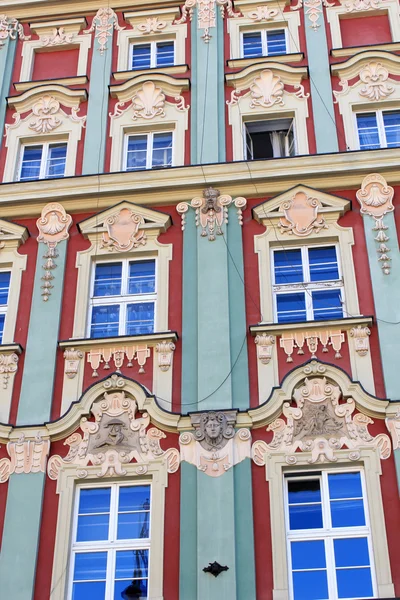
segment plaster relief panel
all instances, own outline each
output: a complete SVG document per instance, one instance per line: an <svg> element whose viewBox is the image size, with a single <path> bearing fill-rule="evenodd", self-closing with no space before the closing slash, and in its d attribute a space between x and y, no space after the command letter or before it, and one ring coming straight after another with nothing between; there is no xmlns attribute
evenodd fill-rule
<svg viewBox="0 0 400 600"><path fill-rule="evenodd" d="M9 17L4 13L0 15L0 51L5 44L5 41L8 39L14 40L18 38L22 40L29 40L31 36L25 36L22 25L17 19Z"/></svg>
<svg viewBox="0 0 400 600"><path fill-rule="evenodd" d="M181 459L194 465L201 471L212 477L218 477L235 465L250 456L251 434L248 429L242 428L235 431L236 411L210 412L191 415L191 422L195 433L187 432L181 434L179 439L181 454Z"/></svg>
<svg viewBox="0 0 400 600"><path fill-rule="evenodd" d="M144 231L140 231L140 228L144 226L145 222L143 216L136 214L131 210L127 208L121 208L118 212L106 218L104 225L107 231L103 233L101 248L106 248L110 251L123 252L127 252L142 245L146 245L146 236Z"/></svg>
<svg viewBox="0 0 400 600"><path fill-rule="evenodd" d="M294 235L298 237L305 237L312 233L318 233L323 229L327 227L324 217L317 214L322 207L321 203L316 197L312 197L303 192L297 192L289 201L285 201L280 207L280 211L284 213L284 217L280 218L280 227L282 233L286 232Z"/></svg>
<svg viewBox="0 0 400 600"><path fill-rule="evenodd" d="M90 33L95 31L95 37L98 42L98 49L101 55L108 49L107 43L113 34L113 29L120 31L124 29L124 27L119 26L117 14L109 6L104 8L100 8L93 19L91 27L83 33Z"/></svg>
<svg viewBox="0 0 400 600"><path fill-rule="evenodd" d="M192 21L194 10L197 6L197 14L198 28L204 31L202 38L208 44L211 38L210 29L216 27L216 7L218 6L220 10L222 18L224 18L226 13L230 17L237 17L241 16L240 13L235 12L233 8L233 4L232 0L186 0L182 8L182 15L181 19L177 20L175 24L180 24L185 23L188 19Z"/></svg>
<svg viewBox="0 0 400 600"><path fill-rule="evenodd" d="M32 473L45 472L46 468L47 459L50 447L50 439L43 439L39 431L34 439L27 439L23 432L18 439L7 443L7 451L10 458L3 458L0 462L0 483L5 483L9 478L11 474Z"/></svg>

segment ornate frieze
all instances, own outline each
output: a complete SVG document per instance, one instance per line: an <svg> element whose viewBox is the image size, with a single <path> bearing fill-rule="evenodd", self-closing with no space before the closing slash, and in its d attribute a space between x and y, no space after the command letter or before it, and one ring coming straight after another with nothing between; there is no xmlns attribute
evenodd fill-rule
<svg viewBox="0 0 400 600"><path fill-rule="evenodd" d="M17 373L18 365L18 360L19 358L17 354L13 353L0 353L0 374L3 380L2 385L3 389L7 389L9 381L11 374Z"/></svg>
<svg viewBox="0 0 400 600"><path fill-rule="evenodd" d="M105 391L102 397L98 398L91 406L91 414L95 420L88 420L85 416L80 420L80 428L83 433L75 432L64 443L69 446L69 453L63 458L58 455L52 456L48 462L48 474L51 479L57 479L60 471L64 465L73 464L79 468L78 474L80 478L85 478L88 473L86 467L91 464L100 467L97 473L99 477L126 475L125 465L133 461L138 463L137 474L146 474L148 463L154 460L161 459L165 460L169 474L178 471L180 460L178 449L172 448L165 451L160 447L160 441L166 437L164 433L158 429L153 427L149 429L150 419L149 414L144 411L140 417L137 413L138 406L135 399L118 388L124 386L118 386L118 380L113 379L115 385L103 386L111 391Z"/></svg>
<svg viewBox="0 0 400 600"><path fill-rule="evenodd" d="M43 440L40 431L34 439L26 439L25 434L22 434L17 441L9 441L7 444L7 451L10 458L4 458L0 460L0 483L5 483L9 478L11 474L32 473L45 472L47 459L50 448L50 439Z"/></svg>
<svg viewBox="0 0 400 600"><path fill-rule="evenodd" d="M176 347L174 343L170 341L163 341L155 345L155 352L157 353L158 361L158 365L161 371L165 372L169 370L171 366L172 362L173 353Z"/></svg>
<svg viewBox="0 0 400 600"><path fill-rule="evenodd" d="M119 211L106 218L104 225L108 231L103 233L101 248L107 248L110 252L114 251L119 252L128 252L137 247L146 245L147 238L144 231L140 231L140 228L144 226L144 220L143 216L137 214L127 208L121 208Z"/></svg>
<svg viewBox="0 0 400 600"><path fill-rule="evenodd" d="M50 47L60 45L71 44L74 40L74 35L72 34L65 33L64 27L57 28L53 28L52 35L40 37L43 47Z"/></svg>
<svg viewBox="0 0 400 600"><path fill-rule="evenodd" d="M400 409L398 409L395 415L387 418L385 420L386 425L389 432L391 436L392 440L393 449L396 450L400 448Z"/></svg>
<svg viewBox="0 0 400 600"><path fill-rule="evenodd" d="M107 42L109 38L112 38L113 30L121 31L126 28L119 26L117 16L113 9L109 7L100 8L93 19L91 27L82 33L90 33L95 31L95 37L98 41L100 54L103 54L107 49Z"/></svg>
<svg viewBox="0 0 400 600"><path fill-rule="evenodd" d="M354 339L355 351L361 356L366 356L369 351L369 337L371 333L370 329L366 326L359 325L350 330L349 335Z"/></svg>
<svg viewBox="0 0 400 600"><path fill-rule="evenodd" d="M277 17L279 13L279 9L272 9L267 6L258 6L256 9L247 13L248 18L252 19L256 23L273 20Z"/></svg>
<svg viewBox="0 0 400 600"><path fill-rule="evenodd" d="M361 207L361 213L371 216L375 221L375 225L372 230L378 232L375 238L377 245L378 260L381 264L382 270L385 275L390 274L390 265L391 259L388 255L390 249L385 243L389 241L389 237L385 233L388 228L385 224L383 219L386 214L393 211L394 207L392 202L394 194L394 188L388 185L384 177L376 173L374 173L365 177L361 185L361 189L357 191L356 195Z"/></svg>
<svg viewBox="0 0 400 600"><path fill-rule="evenodd" d="M216 27L216 6L218 6L220 10L222 18L224 18L226 14L230 17L236 18L242 15L234 11L232 0L186 0L182 8L182 15L181 19L175 21L176 24L181 24L187 22L187 19L192 20L195 7L197 7L197 14L198 28L204 31L202 38L208 44L211 38L210 29Z"/></svg>
<svg viewBox="0 0 400 600"><path fill-rule="evenodd" d="M310 26L315 32L320 27L319 18L323 11L323 6L328 7L333 7L335 3L331 3L326 0L304 0L304 4L305 14L308 18L310 22ZM291 10L297 10L303 7L303 0L298 0L295 6L291 7Z"/></svg>
<svg viewBox="0 0 400 600"><path fill-rule="evenodd" d="M323 229L328 227L323 216L319 217L318 212L322 207L321 202L315 197L310 196L303 192L297 192L290 200L283 202L279 210L285 214L280 220L281 233L285 233L293 234L299 237L305 237L313 233L318 233Z"/></svg>
<svg viewBox="0 0 400 600"><path fill-rule="evenodd" d="M387 81L389 78L389 71L380 62L372 61L363 67L359 74L359 78L365 85L359 90L359 95L373 101L377 101L385 99L394 92L394 86L388 85Z"/></svg>
<svg viewBox="0 0 400 600"><path fill-rule="evenodd" d="M323 377L306 378L295 389L293 393L294 407L289 401L283 404L282 410L284 418L278 418L267 427L267 431L273 432L273 438L269 444L261 440L254 442L252 449L252 458L258 466L266 465L266 453L284 453L288 464L296 464L298 459L298 451L310 453L309 463L313 464L321 462L336 462L338 458L336 452L344 448L348 450L347 458L352 461L360 460L360 449L371 447L376 449L382 459L387 459L391 453L391 445L389 437L384 433L373 437L368 430L368 426L374 423L372 419L361 413L353 414L355 410L355 403L352 397L340 403L341 389Z"/></svg>
<svg viewBox="0 0 400 600"><path fill-rule="evenodd" d="M236 198L234 201L230 195L221 195L219 190L209 187L204 190L203 197L196 197L189 203L183 202L177 205L177 212L182 215L182 230L184 230L186 220L185 215L190 206L196 210L196 226L201 228L201 237L208 237L208 241L214 241L217 235L223 235L222 225L228 223L228 208L233 202L237 210L239 224L242 225L242 209L246 207L247 203L246 199L242 197Z"/></svg>
<svg viewBox="0 0 400 600"><path fill-rule="evenodd" d="M5 42L8 38L14 40L18 38L22 40L30 40L31 36L25 36L22 24L15 18L8 17L6 14L0 14L0 50L5 44Z"/></svg>
<svg viewBox="0 0 400 600"><path fill-rule="evenodd" d="M345 339L344 333L340 331L321 330L317 331L312 330L310 331L298 331L283 333L279 341L280 347L283 349L287 356L286 362L293 362L292 354L297 347L297 354L304 355L304 346L306 345L311 355L311 359L316 359L316 353L320 344L324 353L328 352L328 346L331 346L335 352L335 358L340 360L341 356L340 351Z"/></svg>
<svg viewBox="0 0 400 600"><path fill-rule="evenodd" d="M84 356L83 352L79 350L75 350L74 348L70 348L65 350L63 355L65 360L64 371L65 375L70 379L73 379L77 375L80 363Z"/></svg>
<svg viewBox="0 0 400 600"><path fill-rule="evenodd" d="M273 347L275 344L275 336L263 333L256 336L255 339L255 343L257 348L257 352L258 360L263 364L268 364L271 360Z"/></svg>
<svg viewBox="0 0 400 600"><path fill-rule="evenodd" d="M138 31L144 35L147 35L153 33L158 33L162 31L167 27L167 21L160 21L158 17L149 17L142 23L137 26Z"/></svg>
<svg viewBox="0 0 400 600"><path fill-rule="evenodd" d="M251 434L248 429L242 428L235 431L236 411L212 412L191 414L191 422L195 433L187 432L181 434L179 440L181 455L181 459L194 465L206 474L212 477L218 477L235 465L250 456Z"/></svg>
<svg viewBox="0 0 400 600"><path fill-rule="evenodd" d="M42 288L42 296L44 301L48 301L53 287L52 282L54 279L52 272L57 266L55 260L58 256L56 249L58 242L69 239L69 232L72 222L72 217L68 215L62 205L57 203L49 203L43 209L40 217L37 221L37 225L39 232L37 239L38 242L42 242L47 245L48 249L44 256L45 262L43 266L45 273L42 278L43 283Z"/></svg>
<svg viewBox="0 0 400 600"><path fill-rule="evenodd" d="M110 369L110 362L113 361L116 372L119 373L125 362L127 367L133 367L133 361L136 360L139 366L139 374L145 373L145 367L147 359L150 357L150 348L144 344L139 345L132 345L120 346L112 348L96 348L90 351L87 356L87 360L90 364L93 370L92 377L99 377L98 368L103 364L103 369L108 370Z"/></svg>
<svg viewBox="0 0 400 600"><path fill-rule="evenodd" d="M381 0L349 0L344 4L347 12L355 12L373 10L379 9L381 5Z"/></svg>

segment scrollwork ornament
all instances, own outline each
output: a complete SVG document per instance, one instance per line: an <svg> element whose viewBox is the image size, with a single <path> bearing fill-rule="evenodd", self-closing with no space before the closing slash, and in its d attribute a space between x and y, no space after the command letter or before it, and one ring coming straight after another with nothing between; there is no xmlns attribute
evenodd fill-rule
<svg viewBox="0 0 400 600"><path fill-rule="evenodd" d="M365 84L359 91L359 95L373 101L379 101L385 99L394 92L394 86L388 85L387 81L389 77L389 72L380 62L372 61L365 66L360 72L359 76L361 81Z"/></svg>
<svg viewBox="0 0 400 600"><path fill-rule="evenodd" d="M119 26L117 16L113 9L109 7L104 8L100 8L93 19L91 27L83 32L86 33L90 33L96 30L95 37L98 42L98 49L101 55L107 50L107 40L113 36L113 29L121 31L126 28Z"/></svg>
<svg viewBox="0 0 400 600"><path fill-rule="evenodd" d="M197 6L197 14L198 28L203 31L202 39L208 44L211 38L210 29L215 28L216 26L216 6L218 6L220 10L222 18L225 18L226 14L230 17L236 18L242 15L234 11L232 0L186 0L182 8L182 17L174 22L177 24L181 24L193 19L194 10Z"/></svg>
<svg viewBox="0 0 400 600"><path fill-rule="evenodd" d="M37 133L46 134L51 132L62 124L62 121L59 114L60 108L59 102L53 97L49 95L45 95L37 102L32 106L32 114L35 118L32 119L29 124L29 128Z"/></svg>
<svg viewBox="0 0 400 600"><path fill-rule="evenodd" d="M148 81L143 84L141 89L136 93L132 99L133 114L132 119L136 120L139 118L150 120L157 116L165 117L165 95L160 87L156 87L153 81Z"/></svg>
<svg viewBox="0 0 400 600"><path fill-rule="evenodd" d="M31 39L31 36L25 36L22 24L15 18L11 18L4 14L0 14L0 51L4 45L7 39L15 40L17 37L21 40L27 41Z"/></svg>
<svg viewBox="0 0 400 600"><path fill-rule="evenodd" d="M249 107L254 108L258 106L265 108L273 107L275 104L283 106L284 102L283 96L284 92L284 85L280 77L276 75L269 69L264 69L258 77L256 77L250 87L250 92L252 100Z"/></svg>

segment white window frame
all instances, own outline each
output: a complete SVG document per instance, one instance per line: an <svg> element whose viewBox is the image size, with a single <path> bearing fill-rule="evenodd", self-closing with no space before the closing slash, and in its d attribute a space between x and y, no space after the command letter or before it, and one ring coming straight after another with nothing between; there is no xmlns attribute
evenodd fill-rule
<svg viewBox="0 0 400 600"><path fill-rule="evenodd" d="M3 342L2 340L4 337L4 332L6 331L7 319L7 312L10 301L10 295L12 287L12 269L8 268L4 268L0 267L0 273L6 272L5 273L10 273L10 281L8 289L7 304L3 305L0 304L0 316L4 315L4 323L3 332L0 331L0 346Z"/></svg>
<svg viewBox="0 0 400 600"><path fill-rule="evenodd" d="M280 121L286 119L291 120L291 124L289 128L285 137L285 156L281 157L274 157L259 160L269 160L275 158L285 158L297 155L297 140L296 135L295 116L282 116L282 118L270 119L262 119L253 121L249 120L243 120L242 127L243 125L243 144L244 160L247 161L256 160L253 158L248 158L248 151L247 136L251 134L248 131L247 124L255 123ZM294 152L292 156L290 153L289 139L288 137L291 130L293 134L293 144L292 144ZM251 148L251 152L253 155L253 151Z"/></svg>
<svg viewBox="0 0 400 600"><path fill-rule="evenodd" d="M174 66L176 63L176 41L174 37L169 37L164 39L150 40L146 40L131 42L129 46L129 70L133 71L137 70L132 68L133 52L134 46L139 46L150 45L150 67L147 68L157 68L157 45L167 42L172 42L174 55L172 65L167 66ZM136 69L139 71L145 68L141 69Z"/></svg>
<svg viewBox="0 0 400 600"><path fill-rule="evenodd" d="M154 302L154 329L156 328L157 318L157 301L158 279L158 260L154 257L143 257L138 258L120 258L114 257L108 260L93 260L91 276L88 321L87 337L91 339L100 339L98 338L91 338L92 314L93 306L120 305L119 320L119 329L118 336L126 336L126 324L127 306L133 304L141 304L147 302ZM145 261L154 261L155 265L155 292L152 294L129 294L123 292L127 290L129 273L129 264L133 262L143 262ZM110 264L113 263L122 263L121 284L121 294L114 296L104 296L94 297L94 287L96 266L100 264Z"/></svg>
<svg viewBox="0 0 400 600"><path fill-rule="evenodd" d="M347 315L345 297L345 288L343 275L341 267L339 247L337 243L330 243L320 244L316 243L299 246L288 246L284 248L276 246L272 247L270 251L273 303L274 321L278 323L277 306L277 298L278 294L304 292L305 296L306 320L309 321L319 320L314 318L312 299L312 291L330 289L339 289L341 293L341 302L343 314L343 319ZM339 279L335 280L326 280L326 282L310 282L310 269L308 257L308 249L313 248L331 247L335 246L339 275ZM303 270L303 276L306 281L297 283L279 284L275 284L275 269L274 252L284 250L300 250L301 254ZM326 286L327 282L333 285ZM337 281L337 285L333 284Z"/></svg>
<svg viewBox="0 0 400 600"><path fill-rule="evenodd" d="M354 113L355 125L355 129L357 133L357 139L358 149L361 150L359 137L359 131L357 119L358 115L375 113L376 117L380 147L381 149L388 148L386 139L386 135L383 118L383 113L388 112L398 112L400 116L400 108L389 108L385 110L380 109L376 110L356 110ZM368 150L368 148L364 148L363 150Z"/></svg>
<svg viewBox="0 0 400 600"><path fill-rule="evenodd" d="M94 482L80 485L76 487L75 502L74 501L72 536L70 555L71 559L70 562L68 592L68 600L72 599L73 586L74 558L75 554L83 552L107 552L106 590L105 595L105 600L113 600L113 594L116 552L126 550L149 550L148 585L148 592L150 590L151 548L151 528L153 493L153 485L149 482L135 482L129 481L123 482L106 482ZM116 535L116 531L118 515L118 495L120 487L132 487L135 486L150 486L149 534L149 538L129 540L117 540ZM110 511L109 540L105 541L75 542L77 533L80 489L111 488Z"/></svg>
<svg viewBox="0 0 400 600"><path fill-rule="evenodd" d="M66 155L65 160L64 173L63 177L65 177L66 167L67 167L68 147L68 140L55 140L53 141L49 141L38 143L22 143L20 148L20 152L17 175L17 181L36 181L46 179L48 179L48 168L49 154L50 146L59 145L66 145ZM23 161L24 153L26 148L36 147L41 145L42 149L42 154L40 167L40 171L38 180L21 180L21 176Z"/></svg>
<svg viewBox="0 0 400 600"><path fill-rule="evenodd" d="M246 59L257 58L255 57L244 57L244 35L250 33L261 33L262 49L262 56L265 57L269 56L268 51L267 37L269 33L276 31L283 31L285 36L285 54L288 54L288 28L283 26L282 27L270 28L254 29L250 29L246 30L242 29L240 31L240 58ZM274 54L273 53L272 57L279 56Z"/></svg>
<svg viewBox="0 0 400 600"><path fill-rule="evenodd" d="M146 170L157 168L169 168L175 165L174 157L175 137L175 132L172 128L171 129L163 130L127 132L124 137L123 166L123 171L128 171L127 163L128 155L128 143L130 137L140 136L147 135L146 161ZM171 133L172 137L171 165L168 165L164 167L153 167L152 161L153 157L154 135L159 133ZM132 170L128 172L135 172L136 168ZM141 169L137 169L138 172Z"/></svg>
<svg viewBox="0 0 400 600"><path fill-rule="evenodd" d="M305 471L301 476L298 471L293 478L294 471L285 471L283 480L287 548L289 596L291 600L294 596L291 557L291 541L302 541L323 540L325 545L326 566L329 600L339 600L337 590L333 543L333 539L342 539L360 537L367 538L370 563L370 568L373 591L372 598L377 597L377 585L371 534L371 530L368 501L363 468L326 469L313 471ZM331 521L328 476L332 474L340 474L342 473L360 473L365 520L365 526L345 527L332 528ZM288 481L313 480L320 479L321 500L323 523L326 527L316 529L290 530L289 521Z"/></svg>

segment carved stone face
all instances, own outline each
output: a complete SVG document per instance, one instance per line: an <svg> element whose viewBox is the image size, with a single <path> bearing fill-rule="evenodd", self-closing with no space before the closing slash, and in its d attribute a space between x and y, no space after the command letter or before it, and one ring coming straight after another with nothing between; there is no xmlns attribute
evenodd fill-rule
<svg viewBox="0 0 400 600"><path fill-rule="evenodd" d="M218 438L222 433L222 424L215 418L210 418L207 423L205 427L205 432L207 436L213 440Z"/></svg>

